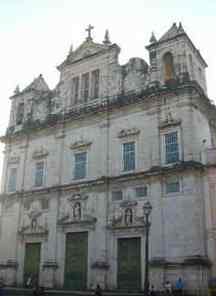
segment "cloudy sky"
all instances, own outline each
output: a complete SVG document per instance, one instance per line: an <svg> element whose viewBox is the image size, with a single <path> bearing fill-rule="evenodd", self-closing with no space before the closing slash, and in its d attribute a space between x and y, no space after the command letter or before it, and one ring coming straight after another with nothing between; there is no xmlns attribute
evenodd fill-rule
<svg viewBox="0 0 216 296"><path fill-rule="evenodd" d="M36 77L42 73L50 88L54 88L58 80L59 76L56 66L62 62L67 54L71 44L76 48L86 37L85 29L89 23L94 26L93 37L96 42L102 42L105 30L109 29L111 40L121 46L120 63L125 63L131 57L137 56L144 58L148 63L148 54L144 47L148 44L152 30L158 39L173 23L181 21L185 30L196 46L201 52L208 65L207 72L208 94L213 101L216 97L214 88L216 71L216 41L215 37L216 19L216 0L210 0L150 0L23 0L0 0L0 89L1 93L0 124L0 135L4 134L8 122L10 105L9 99L18 83L21 89L28 85ZM2 164L3 153L0 152L0 171ZM3 151L3 145L0 145L0 150Z"/></svg>

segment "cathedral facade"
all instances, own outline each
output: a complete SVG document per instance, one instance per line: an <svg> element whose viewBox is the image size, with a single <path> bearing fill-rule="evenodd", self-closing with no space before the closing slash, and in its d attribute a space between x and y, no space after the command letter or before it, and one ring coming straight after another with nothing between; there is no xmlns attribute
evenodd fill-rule
<svg viewBox="0 0 216 296"><path fill-rule="evenodd" d="M149 64L141 58L131 58L124 66L118 63L119 45L111 42L107 30L103 43L95 43L91 35L92 26L88 27L87 39L76 49L71 48L67 57L57 68L60 73L60 81L51 91L41 75L23 90L16 89L11 99L11 111L8 129L1 139L5 144L5 150L0 201L0 275L7 285L24 285L29 277L35 277L44 287L80 290L93 288L98 282L105 289L143 290L144 284L145 256L145 241L146 231L143 208L146 201L152 204L149 253L150 259L150 281L159 290L167 279L173 283L181 276L188 290L206 289L208 278L215 275L215 230L216 222L214 217L215 177L216 109L207 96L205 74L206 62L180 24L174 24L158 41L153 34L146 49L149 53Z"/></svg>

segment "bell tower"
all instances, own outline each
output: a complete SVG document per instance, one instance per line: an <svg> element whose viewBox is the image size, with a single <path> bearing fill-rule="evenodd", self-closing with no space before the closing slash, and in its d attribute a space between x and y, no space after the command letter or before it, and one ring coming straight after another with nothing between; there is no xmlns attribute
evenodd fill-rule
<svg viewBox="0 0 216 296"><path fill-rule="evenodd" d="M151 82L158 82L162 85L172 84L176 82L195 81L198 83L205 93L207 93L206 80L205 69L207 65L205 61L201 55L199 51L194 45L184 30L182 24L177 25L174 23L168 31L167 31L158 41L153 33L150 39L150 44L146 47L149 51L151 70Z"/></svg>

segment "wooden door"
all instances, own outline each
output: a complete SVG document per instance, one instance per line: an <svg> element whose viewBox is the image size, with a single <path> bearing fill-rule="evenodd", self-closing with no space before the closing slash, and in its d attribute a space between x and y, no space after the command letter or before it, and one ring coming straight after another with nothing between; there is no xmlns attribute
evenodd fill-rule
<svg viewBox="0 0 216 296"><path fill-rule="evenodd" d="M40 265L40 257L41 247L41 243L26 243L25 247L25 251L24 270L24 282L25 284L30 276L34 284L38 283L39 279Z"/></svg>
<svg viewBox="0 0 216 296"><path fill-rule="evenodd" d="M118 288L120 289L133 290L137 290L141 289L141 260L140 247L141 241L140 243L140 238L125 238L121 239L118 239L118 270L117 274Z"/></svg>
<svg viewBox="0 0 216 296"><path fill-rule="evenodd" d="M88 232L80 232L78 233L68 233L66 236L65 269L65 278L64 285L65 283L65 288L77 290L81 290L86 288L87 281L87 277L88 245Z"/></svg>

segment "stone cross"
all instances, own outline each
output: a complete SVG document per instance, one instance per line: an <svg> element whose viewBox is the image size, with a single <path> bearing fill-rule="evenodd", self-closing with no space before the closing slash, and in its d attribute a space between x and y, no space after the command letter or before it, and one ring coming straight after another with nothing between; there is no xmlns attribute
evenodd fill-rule
<svg viewBox="0 0 216 296"><path fill-rule="evenodd" d="M95 28L93 26L89 24L88 28L84 29L88 32L88 35L87 40L89 40L87 41L92 40L91 34L91 30Z"/></svg>

